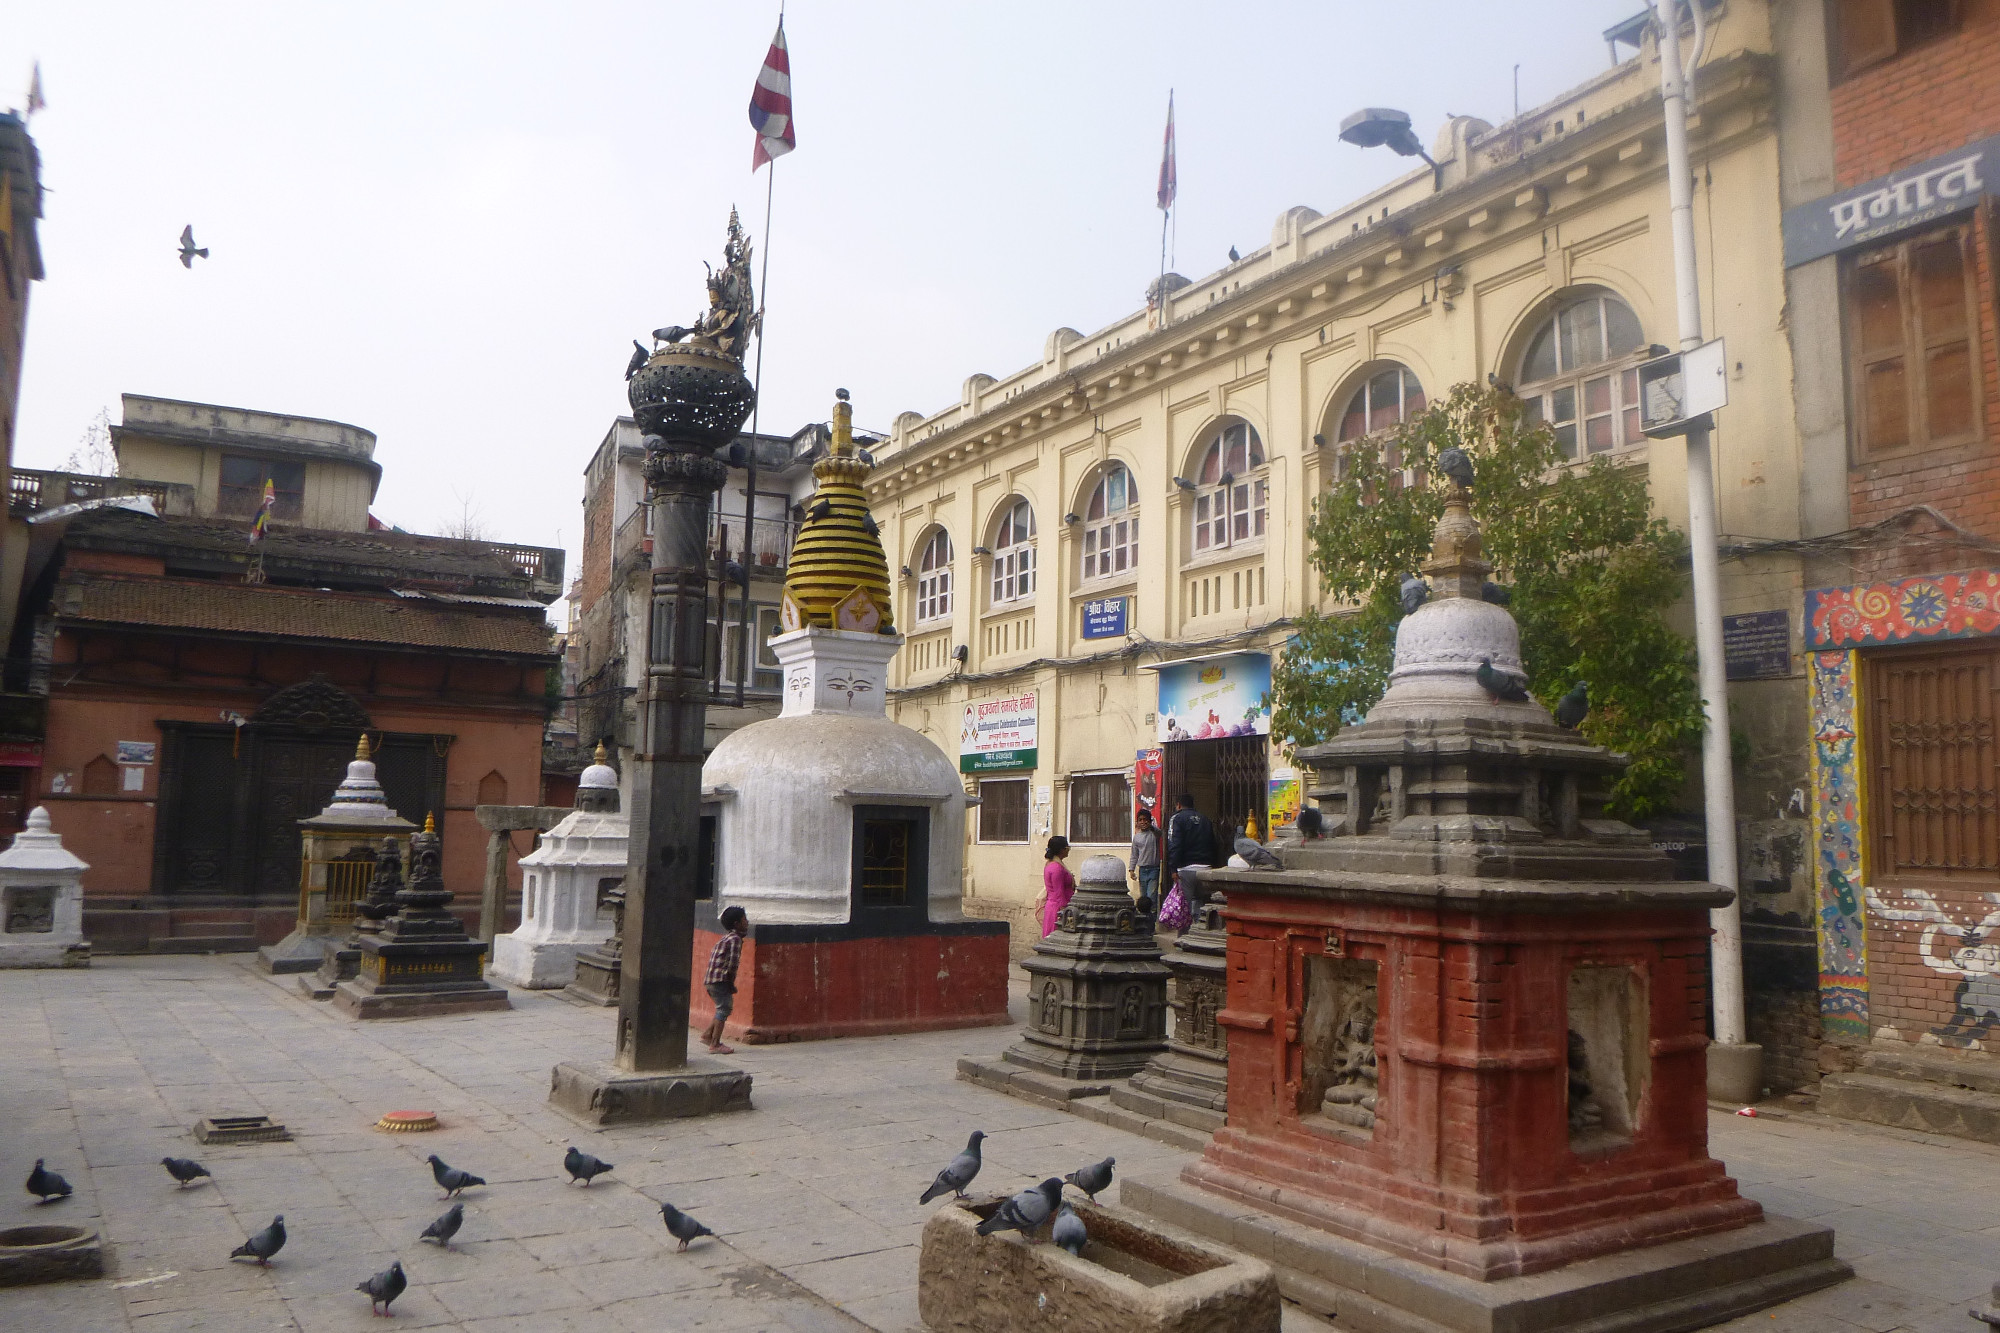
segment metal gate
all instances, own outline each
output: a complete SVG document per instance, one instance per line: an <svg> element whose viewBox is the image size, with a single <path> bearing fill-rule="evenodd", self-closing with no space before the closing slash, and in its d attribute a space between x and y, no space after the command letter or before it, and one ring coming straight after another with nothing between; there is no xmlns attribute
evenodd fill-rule
<svg viewBox="0 0 2000 1333"><path fill-rule="evenodd" d="M1266 737L1254 736L1164 743L1161 801L1169 815L1181 793L1193 796L1196 807L1215 823L1224 851L1247 815L1254 814L1261 832L1268 833L1268 745Z"/></svg>

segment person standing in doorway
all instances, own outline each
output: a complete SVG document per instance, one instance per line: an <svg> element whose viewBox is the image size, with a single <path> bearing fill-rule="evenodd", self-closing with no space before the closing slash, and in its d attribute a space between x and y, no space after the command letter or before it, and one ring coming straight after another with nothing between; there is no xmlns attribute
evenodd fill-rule
<svg viewBox="0 0 2000 1333"><path fill-rule="evenodd" d="M1174 878L1185 867L1211 867L1222 863L1218 853L1219 845L1212 822L1196 809L1191 795L1183 793L1175 798L1176 810L1168 823L1167 836L1167 873Z"/></svg>
<svg viewBox="0 0 2000 1333"><path fill-rule="evenodd" d="M1140 809L1135 817L1136 829L1131 842L1131 852L1128 875L1137 881L1139 911L1150 916L1156 912L1161 856L1160 837L1150 810Z"/></svg>
<svg viewBox="0 0 2000 1333"><path fill-rule="evenodd" d="M1075 879L1063 861L1069 853L1070 845L1065 837L1057 835L1050 838L1046 844L1043 893L1037 903L1041 917L1041 933L1044 938L1055 931L1061 911L1069 904L1075 890Z"/></svg>

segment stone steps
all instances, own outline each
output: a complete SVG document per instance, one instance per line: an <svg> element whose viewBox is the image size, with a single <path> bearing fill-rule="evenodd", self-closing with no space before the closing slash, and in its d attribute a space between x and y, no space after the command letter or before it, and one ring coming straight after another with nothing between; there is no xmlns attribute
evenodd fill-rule
<svg viewBox="0 0 2000 1333"><path fill-rule="evenodd" d="M1007 1064L1003 1059L981 1060L961 1057L956 1068L958 1078L1034 1103L1194 1152L1201 1152L1209 1142L1210 1132L1162 1117L1154 1117L1114 1104L1110 1094L1124 1082L1086 1083L1060 1079Z"/></svg>
<svg viewBox="0 0 2000 1333"><path fill-rule="evenodd" d="M1870 1050L1863 1058L1860 1071L1830 1075L1821 1081L1818 1108L1822 1114L1912 1130L2000 1144L2000 1061L1915 1050Z"/></svg>
<svg viewBox="0 0 2000 1333"><path fill-rule="evenodd" d="M148 951L155 954L198 954L232 952L254 952L258 946L255 937L246 929L242 934L176 935L150 938Z"/></svg>

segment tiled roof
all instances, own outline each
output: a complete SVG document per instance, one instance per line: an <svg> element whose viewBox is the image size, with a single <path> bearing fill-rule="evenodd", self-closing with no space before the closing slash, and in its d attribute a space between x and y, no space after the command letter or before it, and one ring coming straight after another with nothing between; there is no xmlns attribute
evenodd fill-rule
<svg viewBox="0 0 2000 1333"><path fill-rule="evenodd" d="M553 639L544 617L528 612L233 583L103 577L76 573L66 578L54 597L54 613L64 623L104 623L299 639L339 641L518 655L554 655Z"/></svg>

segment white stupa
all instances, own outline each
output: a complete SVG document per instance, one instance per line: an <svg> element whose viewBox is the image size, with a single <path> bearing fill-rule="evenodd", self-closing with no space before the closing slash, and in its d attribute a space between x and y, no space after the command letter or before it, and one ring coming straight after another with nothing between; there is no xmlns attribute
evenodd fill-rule
<svg viewBox="0 0 2000 1333"><path fill-rule="evenodd" d="M606 763L605 746L598 744L594 763L579 778L575 810L542 837L541 846L523 858L522 921L517 930L495 937L488 974L494 980L530 990L560 988L575 980L577 952L602 945L610 936L613 922L597 906L600 881L625 877L627 861L629 818L618 810L618 773Z"/></svg>
<svg viewBox="0 0 2000 1333"><path fill-rule="evenodd" d="M90 947L82 932L81 875L90 866L67 850L54 830L46 807L36 806L9 848L0 854L0 967L70 967L90 965Z"/></svg>

